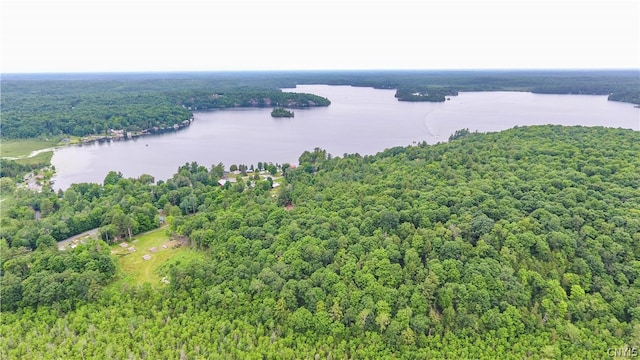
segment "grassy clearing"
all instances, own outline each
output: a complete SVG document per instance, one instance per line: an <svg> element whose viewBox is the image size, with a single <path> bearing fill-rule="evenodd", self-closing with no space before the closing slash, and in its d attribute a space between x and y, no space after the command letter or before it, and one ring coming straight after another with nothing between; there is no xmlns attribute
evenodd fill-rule
<svg viewBox="0 0 640 360"><path fill-rule="evenodd" d="M33 151L39 150L55 146L58 144L58 140L27 139L20 139L16 140L2 140L0 151L2 157L13 157L11 158L25 157L29 156Z"/></svg>
<svg viewBox="0 0 640 360"><path fill-rule="evenodd" d="M127 241L128 247L135 247L136 252L130 252L119 244L112 246L112 252L118 257L121 269L124 274L123 282L137 285L141 285L147 282L154 286L160 286L164 284L161 281L164 276L168 277L168 273L160 273L159 268L164 264L176 261L184 260L204 255L186 246L181 244L175 239L170 238L166 233L165 229L161 228L136 237L131 241ZM142 258L146 255L151 255L147 261ZM155 252L151 251L155 247Z"/></svg>
<svg viewBox="0 0 640 360"><path fill-rule="evenodd" d="M22 158L15 160L17 163L25 165L33 165L50 164L51 159L53 155L53 151L48 151L37 154L36 156L30 157Z"/></svg>

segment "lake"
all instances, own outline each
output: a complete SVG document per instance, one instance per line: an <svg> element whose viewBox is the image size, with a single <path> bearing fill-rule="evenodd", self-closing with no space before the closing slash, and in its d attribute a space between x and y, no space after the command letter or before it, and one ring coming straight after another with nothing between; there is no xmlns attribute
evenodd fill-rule
<svg viewBox="0 0 640 360"><path fill-rule="evenodd" d="M255 165L259 162L288 163L297 164L301 152L319 147L338 157L346 153L373 154L390 147L411 145L415 142L435 143L445 141L457 130L468 127L471 131L490 132L503 130L517 126L548 124L618 127L640 130L640 110L631 104L608 101L606 96L536 94L521 92L463 92L442 103L414 102L399 102L394 98L395 91L351 86L301 85L296 88L283 90L311 93L329 98L333 104L326 108L295 109L295 118L271 118L271 108L228 109L194 113L194 121L190 127L176 132L138 138L128 141L97 143L57 148L51 160L56 169L54 189L67 189L72 183L87 182L101 183L108 172L113 170L122 172L125 177L137 177L145 173L154 176L156 180L165 180L173 175L182 164L194 161L209 168L221 161L228 169L231 164Z"/></svg>

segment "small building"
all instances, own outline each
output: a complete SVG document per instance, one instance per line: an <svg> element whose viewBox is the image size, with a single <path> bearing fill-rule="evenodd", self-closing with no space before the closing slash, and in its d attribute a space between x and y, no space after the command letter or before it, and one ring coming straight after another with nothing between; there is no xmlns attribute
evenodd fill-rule
<svg viewBox="0 0 640 360"><path fill-rule="evenodd" d="M235 180L237 179L229 178L225 178L218 180L218 186L224 186L227 182L232 183L238 182Z"/></svg>

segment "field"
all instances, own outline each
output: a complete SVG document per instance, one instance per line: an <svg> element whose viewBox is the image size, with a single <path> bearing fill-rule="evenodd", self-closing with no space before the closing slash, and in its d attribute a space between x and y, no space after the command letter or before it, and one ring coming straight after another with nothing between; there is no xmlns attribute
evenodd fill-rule
<svg viewBox="0 0 640 360"><path fill-rule="evenodd" d="M163 278L168 279L167 265L182 260L201 256L203 254L189 248L185 240L168 236L164 227L138 236L132 239L132 241L126 241L127 247L117 244L112 246L112 254L117 256L123 275L123 279L117 283L125 282L132 284L141 285L147 282L155 286L163 284ZM142 257L149 255L147 261ZM129 251L133 247L136 251Z"/></svg>
<svg viewBox="0 0 640 360"><path fill-rule="evenodd" d="M43 164L50 164L52 156L53 156L53 151L45 151L37 154L33 156L21 158L16 159L15 161L20 164L26 165Z"/></svg>
<svg viewBox="0 0 640 360"><path fill-rule="evenodd" d="M44 149L58 145L58 140L27 139L21 139L19 140L3 140L0 148L1 156L9 158L22 158L27 157L34 151Z"/></svg>

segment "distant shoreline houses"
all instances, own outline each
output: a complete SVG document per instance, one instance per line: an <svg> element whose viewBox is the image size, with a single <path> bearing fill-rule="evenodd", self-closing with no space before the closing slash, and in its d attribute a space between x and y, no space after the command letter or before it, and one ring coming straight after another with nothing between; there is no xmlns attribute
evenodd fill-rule
<svg viewBox="0 0 640 360"><path fill-rule="evenodd" d="M139 137L177 131L186 128L191 125L194 119L192 118L167 127L160 127L156 126L136 132L126 131L123 129L110 129L107 131L108 135L101 136L95 135L84 137L80 142L86 144L95 142L116 141L124 141L137 138Z"/></svg>

